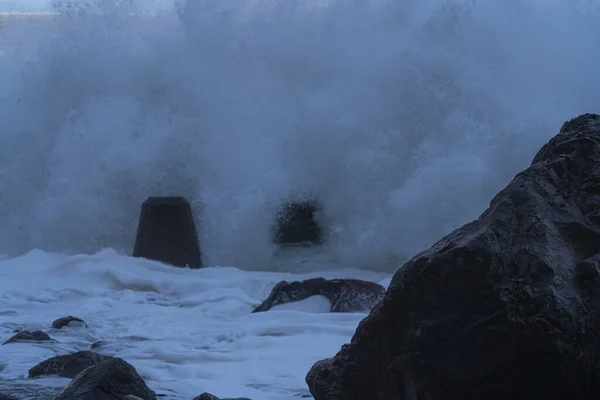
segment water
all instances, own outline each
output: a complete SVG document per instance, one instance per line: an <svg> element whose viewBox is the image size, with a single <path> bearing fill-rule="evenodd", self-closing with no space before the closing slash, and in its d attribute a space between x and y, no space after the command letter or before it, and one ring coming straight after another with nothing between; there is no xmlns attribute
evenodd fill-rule
<svg viewBox="0 0 600 400"><path fill-rule="evenodd" d="M70 380L62 378L25 379L29 368L52 356L90 349L91 344L101 340L103 344L94 351L122 357L134 366L152 389L166 395L165 400L189 400L205 391L224 397L248 397L254 400L296 400L309 394L303 378L315 361L333 354L348 340L365 313L328 313L330 304L326 299L317 296L304 301L278 307L268 312L252 314L251 310L265 299L273 286L282 279L294 280L320 276L328 278L351 277L389 284L388 274L352 269L304 274L246 271L231 267L219 267L196 270L175 268L148 261L119 256L112 250L105 250L93 255L66 256L35 251L18 258L0 262L0 341L5 342L16 329L43 330L60 343L42 344L20 343L0 346L0 390L12 390L20 397L27 393L37 400L48 400L52 391L65 385ZM53 319L72 314L83 319L90 328L72 327L55 330L50 328Z"/></svg>
<svg viewBox="0 0 600 400"><path fill-rule="evenodd" d="M43 9L60 15L0 19L0 253L8 256L0 265L0 340L6 340L17 329L44 329L61 343L50 345L15 344L0 347L0 385L47 393L66 384L66 379L40 379L41 391L22 381L30 367L50 356L88 348L96 340L106 341L101 352L123 357L138 369L153 389L175 400L189 399L205 390L224 397L247 396L255 400L294 400L308 393L303 378L314 361L333 355L350 338L364 314L329 314L327 302L319 297L266 313L250 314L276 282L317 276L361 278L385 284L401 262L483 211L493 195L530 162L537 149L557 132L562 122L581 113L599 111L600 7L596 1L442 1L438 0L242 1L57 0ZM217 267L191 271L126 257L131 253L140 205L148 196L184 196L192 201L200 231L204 262ZM327 234L327 246L319 249L277 250L270 241L269 226L277 206L291 198L316 195L324 209L318 217ZM84 318L89 329L48 330L53 319L70 314ZM0 0L0 8L18 3Z"/></svg>
<svg viewBox="0 0 600 400"><path fill-rule="evenodd" d="M63 16L42 21L5 20L0 63L0 251L14 257L34 248L63 253L92 253L106 247L130 254L141 202L149 195L184 195L193 202L201 230L202 247L208 264L233 265L246 269L274 269L274 249L268 231L274 207L289 198L316 193L324 208L319 220L328 232L328 253L340 264L393 272L401 260L425 248L449 231L478 216L486 207L492 195L508 183L515 173L527 166L536 150L557 132L563 121L584 112L599 111L600 95L596 69L600 56L598 2L510 1L501 2L420 0L386 1L202 1L90 0L72 3L62 0L53 2Z"/></svg>

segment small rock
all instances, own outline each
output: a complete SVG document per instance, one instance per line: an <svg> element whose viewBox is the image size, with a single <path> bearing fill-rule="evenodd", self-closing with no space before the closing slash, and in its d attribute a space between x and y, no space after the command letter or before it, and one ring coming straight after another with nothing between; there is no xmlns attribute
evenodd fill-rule
<svg viewBox="0 0 600 400"><path fill-rule="evenodd" d="M92 343L90 347L93 349L97 349L105 346L108 345L108 342L104 340L99 340Z"/></svg>
<svg viewBox="0 0 600 400"><path fill-rule="evenodd" d="M22 331L16 334L2 344L5 345L10 343L27 342L33 342L50 341L57 342L49 336L49 335L42 331L37 330L35 331Z"/></svg>
<svg viewBox="0 0 600 400"><path fill-rule="evenodd" d="M68 378L73 378L84 370L89 367L108 360L112 358L111 356L102 355L91 351L80 351L78 352L66 355L55 356L40 363L33 367L29 371L29 378L32 378L40 376L55 375Z"/></svg>
<svg viewBox="0 0 600 400"><path fill-rule="evenodd" d="M385 293L385 289L377 283L352 279L341 279L327 280L323 278L313 278L308 280L293 282L281 281L273 288L267 299L257 307L253 312L260 312L267 311L275 306L279 305L303 300L311 296L320 295L328 298L331 303L331 312L361 312L370 311L383 297Z"/></svg>
<svg viewBox="0 0 600 400"><path fill-rule="evenodd" d="M220 398L216 396L209 393L205 392L194 398L193 400L252 400L248 398Z"/></svg>
<svg viewBox="0 0 600 400"><path fill-rule="evenodd" d="M151 390L147 386L134 367L122 359L117 357L112 357L108 360L94 365L86 369L75 377L53 400L81 400L85 399L104 400L123 400L127 395L129 399L156 400L156 394Z"/></svg>
<svg viewBox="0 0 600 400"><path fill-rule="evenodd" d="M85 327L88 327L86 323L81 319L77 317L71 316L65 316L67 317L62 317L52 322L52 328L57 329L61 329L66 326L73 324L74 325L81 325Z"/></svg>

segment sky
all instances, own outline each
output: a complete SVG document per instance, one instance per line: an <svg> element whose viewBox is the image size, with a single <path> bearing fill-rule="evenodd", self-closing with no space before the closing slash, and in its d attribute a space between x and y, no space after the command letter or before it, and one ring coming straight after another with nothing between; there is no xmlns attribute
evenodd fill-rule
<svg viewBox="0 0 600 400"><path fill-rule="evenodd" d="M0 0L0 12L29 12L42 11L46 11L50 0Z"/></svg>
<svg viewBox="0 0 600 400"><path fill-rule="evenodd" d="M50 4L51 0L0 0L0 12L39 12L50 11ZM173 2L172 0L149 0L145 3L151 4L156 10L165 9L163 8L169 9Z"/></svg>

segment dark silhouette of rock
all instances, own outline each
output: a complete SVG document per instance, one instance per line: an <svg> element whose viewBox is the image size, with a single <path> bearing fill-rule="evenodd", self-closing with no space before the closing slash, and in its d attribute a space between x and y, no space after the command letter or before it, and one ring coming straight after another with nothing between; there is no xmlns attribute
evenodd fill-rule
<svg viewBox="0 0 600 400"><path fill-rule="evenodd" d="M65 316L67 317L62 317L52 322L52 328L56 329L60 329L73 323L74 325L79 324L83 325L83 326L87 327L87 324L81 319L77 317L71 316Z"/></svg>
<svg viewBox="0 0 600 400"><path fill-rule="evenodd" d="M19 400L19 399L9 394L0 392L0 400Z"/></svg>
<svg viewBox="0 0 600 400"><path fill-rule="evenodd" d="M292 282L282 281L277 284L272 290L267 299L252 311L257 312L267 311L275 306L292 302L303 300L311 296L320 295L328 298L331 303L331 312L362 312L371 310L376 303L383 297L385 290L381 285L371 282L352 279L340 279L328 280L321 278L315 278L302 281Z"/></svg>
<svg viewBox="0 0 600 400"><path fill-rule="evenodd" d="M31 368L29 371L29 378L52 375L69 378L73 378L88 367L108 360L112 358L111 356L102 355L91 351L80 351L71 354L55 356L44 361Z"/></svg>
<svg viewBox="0 0 600 400"><path fill-rule="evenodd" d="M90 347L92 349L98 349L106 346L110 343L107 341L103 340L99 340L94 342L93 342Z"/></svg>
<svg viewBox="0 0 600 400"><path fill-rule="evenodd" d="M129 395L138 397L144 400L156 400L156 394L151 390L147 386L134 367L122 359L117 357L113 357L105 361L91 366L76 376L53 400L122 400Z"/></svg>
<svg viewBox="0 0 600 400"><path fill-rule="evenodd" d="M202 267L201 256L196 228L190 203L182 197L150 197L143 203L134 247L133 256L164 262L176 266L183 267L198 268Z"/></svg>
<svg viewBox="0 0 600 400"><path fill-rule="evenodd" d="M288 202L283 205L276 215L275 223L273 227L273 238L275 243L280 244L322 244L322 232L315 219L315 214L318 209L317 203L313 201L301 201L299 202Z"/></svg>
<svg viewBox="0 0 600 400"><path fill-rule="evenodd" d="M35 331L23 331L19 332L4 342L3 345L11 343L24 342L36 342L49 341L56 342L56 340L52 339L49 335L42 331L37 330Z"/></svg>
<svg viewBox="0 0 600 400"><path fill-rule="evenodd" d="M600 395L599 318L600 302L600 119L598 115L586 114L565 123L559 134L539 151L530 167L517 175L510 184L493 198L489 208L476 220L461 227L410 260L395 274L384 298L359 325L350 343L343 346L334 358L318 361L307 374L306 380L315 400L532 400L597 399Z"/></svg>
<svg viewBox="0 0 600 400"><path fill-rule="evenodd" d="M205 392L194 398L193 400L252 400L248 398L220 398L214 395Z"/></svg>

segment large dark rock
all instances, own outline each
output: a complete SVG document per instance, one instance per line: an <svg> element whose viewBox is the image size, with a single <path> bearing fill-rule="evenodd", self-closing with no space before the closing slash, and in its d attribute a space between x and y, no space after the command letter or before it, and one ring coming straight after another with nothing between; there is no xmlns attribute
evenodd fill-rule
<svg viewBox="0 0 600 400"><path fill-rule="evenodd" d="M598 349L600 293L600 116L586 114L565 123L559 134L539 151L530 167L516 176L513 181L492 200L489 208L476 220L458 229L407 262L394 276L384 298L359 325L350 343L343 346L333 358L316 362L305 378L315 400L507 400L590 400L599 398L600 355Z"/></svg>
<svg viewBox="0 0 600 400"><path fill-rule="evenodd" d="M19 399L11 395L6 393L0 392L0 400L17 400Z"/></svg>
<svg viewBox="0 0 600 400"><path fill-rule="evenodd" d="M41 342L46 341L57 342L49 336L49 335L42 331L37 330L35 331L22 331L17 333L3 343L5 345L10 343L29 342Z"/></svg>
<svg viewBox="0 0 600 400"><path fill-rule="evenodd" d="M383 297L385 290L382 286L376 283L352 279L340 279L328 280L321 278L314 278L303 281L292 282L282 281L277 284L272 290L268 297L260 305L255 308L253 312L258 312L267 311L275 306L302 300L312 296L319 295L326 297L331 303L331 312L363 312L371 310L376 303Z"/></svg>
<svg viewBox="0 0 600 400"><path fill-rule="evenodd" d="M77 317L71 316L65 316L67 317L62 317L53 321L52 326L52 328L57 329L62 329L63 327L81 325L79 326L87 327L87 324L81 319Z"/></svg>
<svg viewBox="0 0 600 400"><path fill-rule="evenodd" d="M194 219L190 203L182 197L149 197L142 206L134 248L133 256L164 262L176 266L183 267L198 268L202 267L200 248Z"/></svg>
<svg viewBox="0 0 600 400"><path fill-rule="evenodd" d="M108 360L112 358L111 356L102 355L91 351L80 351L70 354L56 356L43 361L30 369L29 372L29 378L35 378L33 377L52 375L69 378L73 378L88 367Z"/></svg>
<svg viewBox="0 0 600 400"><path fill-rule="evenodd" d="M108 360L92 366L86 369L75 377L53 400L122 400L128 395L136 396L144 400L156 400L156 394L151 390L147 386L134 367L129 364L122 359L117 357L113 357Z"/></svg>

